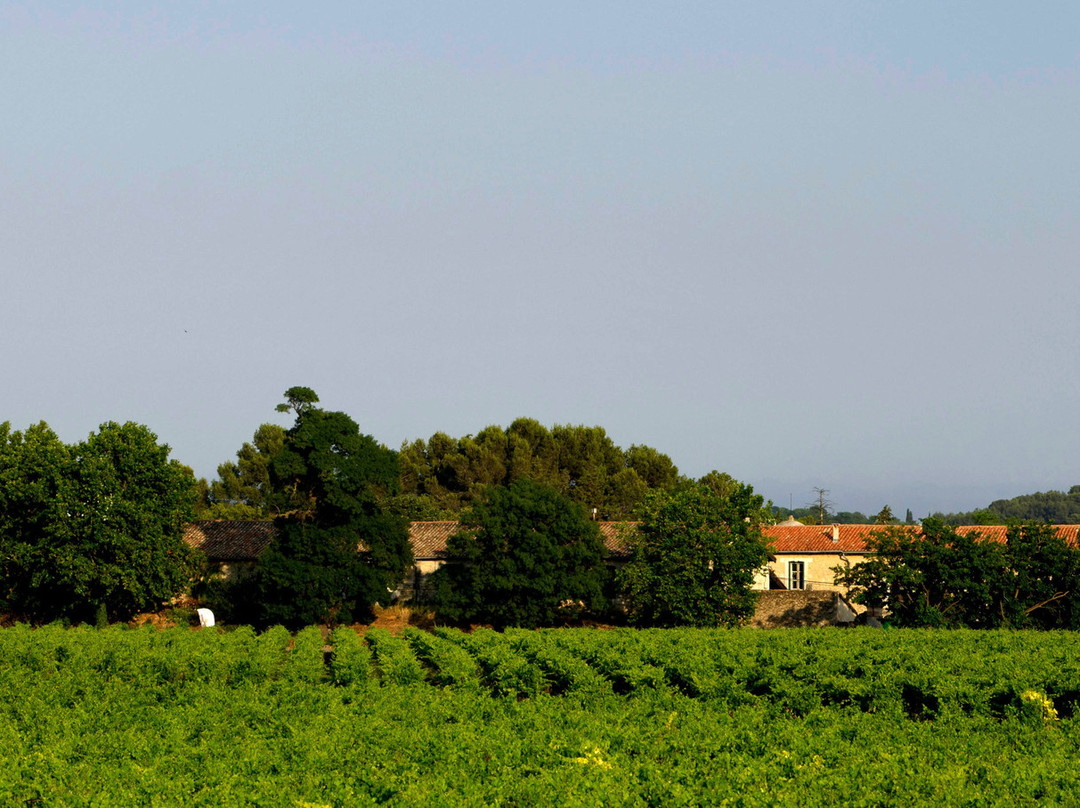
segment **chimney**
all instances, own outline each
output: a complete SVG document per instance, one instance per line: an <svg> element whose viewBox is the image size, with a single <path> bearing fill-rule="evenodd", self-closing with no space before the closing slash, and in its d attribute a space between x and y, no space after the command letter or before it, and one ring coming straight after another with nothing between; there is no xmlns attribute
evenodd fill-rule
<svg viewBox="0 0 1080 808"><path fill-rule="evenodd" d="M835 544L839 542L839 527L836 523L831 526L831 534L832 542Z"/></svg>

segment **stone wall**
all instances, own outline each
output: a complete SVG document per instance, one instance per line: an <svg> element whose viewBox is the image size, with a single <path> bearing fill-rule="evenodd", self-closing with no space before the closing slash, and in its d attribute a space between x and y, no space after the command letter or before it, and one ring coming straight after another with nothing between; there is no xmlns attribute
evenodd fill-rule
<svg viewBox="0 0 1080 808"><path fill-rule="evenodd" d="M768 590L757 593L757 607L750 623L751 627L766 628L808 627L829 626L853 622L855 613L838 592L818 590Z"/></svg>

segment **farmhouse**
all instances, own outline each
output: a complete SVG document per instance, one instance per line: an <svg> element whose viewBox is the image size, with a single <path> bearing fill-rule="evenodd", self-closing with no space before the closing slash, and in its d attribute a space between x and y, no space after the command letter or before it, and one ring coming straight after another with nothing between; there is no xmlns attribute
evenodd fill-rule
<svg viewBox="0 0 1080 808"><path fill-rule="evenodd" d="M868 554L867 540L872 532L880 529L881 525L805 525L790 518L785 521L769 527L763 531L771 549L768 585L758 588L789 590L841 590L839 586L833 583L833 568L851 566L862 562Z"/></svg>
<svg viewBox="0 0 1080 808"><path fill-rule="evenodd" d="M869 556L868 539L881 525L805 525L791 518L762 530L771 550L768 566L757 574L754 588L763 592L753 625L816 625L854 620L855 610L848 601L844 587L833 582L834 569L859 565ZM186 527L184 538L191 545L203 551L209 564L225 576L241 574L252 567L273 538L273 523L252 521L197 521ZM419 521L410 523L410 537L414 554L414 564L394 594L406 602L422 591L427 577L449 561L447 542L460 526L457 521ZM608 563L619 567L628 560L627 538L637 525L631 522L599 522L599 526L608 554ZM962 534L977 532L988 541L1005 541L1005 526L965 526L957 529ZM1055 529L1071 543L1077 543L1080 525L1060 525Z"/></svg>
<svg viewBox="0 0 1080 808"><path fill-rule="evenodd" d="M275 537L273 523L268 521L252 521L200 520L186 526L183 537L186 543L202 551L211 567L225 578L252 570L258 558Z"/></svg>
<svg viewBox="0 0 1080 808"><path fill-rule="evenodd" d="M869 554L868 542L872 533L882 529L881 525L850 524L805 525L791 518L785 521L769 527L763 531L771 546L770 583L769 589L842 591L843 587L833 583L833 569L855 566L863 562ZM1008 527L1000 525L994 526L972 525L958 527L957 532L962 535L977 533L986 541L1005 542ZM1080 525L1059 525L1054 528L1070 544L1076 545Z"/></svg>
<svg viewBox="0 0 1080 808"><path fill-rule="evenodd" d="M446 549L449 538L457 531L459 522L452 521L419 521L410 523L410 538L414 555L414 564L408 575L396 593L400 599L408 601L416 597L422 590L425 579L447 562L448 556Z"/></svg>

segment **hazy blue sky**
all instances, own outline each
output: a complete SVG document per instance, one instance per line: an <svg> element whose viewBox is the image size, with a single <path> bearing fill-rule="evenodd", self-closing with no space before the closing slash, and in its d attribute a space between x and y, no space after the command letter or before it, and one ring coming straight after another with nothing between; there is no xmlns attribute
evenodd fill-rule
<svg viewBox="0 0 1080 808"><path fill-rule="evenodd" d="M543 423L601 424L618 445L654 445L694 477L716 467L750 483L779 504L805 504L820 485L843 510L969 510L1001 497L1080 484L1080 261L1080 5L1074 2L416 3L151 2L67 3L54 1L0 5L0 417L20 429L43 418L70 442L109 420L145 422L199 475L209 477L267 420L288 386L306 385L390 447L441 430L457 437L528 415Z"/></svg>

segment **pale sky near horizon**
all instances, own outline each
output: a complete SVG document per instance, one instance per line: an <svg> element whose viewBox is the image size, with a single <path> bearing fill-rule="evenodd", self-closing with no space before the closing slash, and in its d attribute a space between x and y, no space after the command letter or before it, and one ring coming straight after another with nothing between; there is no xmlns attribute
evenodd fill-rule
<svg viewBox="0 0 1080 808"><path fill-rule="evenodd" d="M211 478L263 421L288 422L272 411L287 387L305 384L389 447L442 430L456 437L527 415L542 422L602 425L618 445L647 444L667 453L686 475L725 470L781 505L808 503L819 485L841 510L966 511L1002 497L1079 485L1080 323L1080 5L1073 3L713 2L686 3L11 2L0 5L0 418L20 429L44 419L67 441L77 441L105 420L145 422L199 475Z"/></svg>

